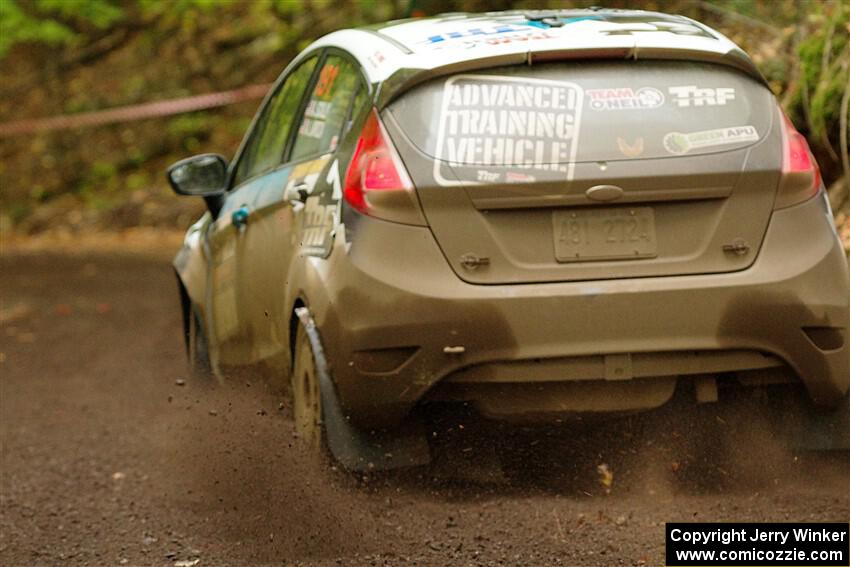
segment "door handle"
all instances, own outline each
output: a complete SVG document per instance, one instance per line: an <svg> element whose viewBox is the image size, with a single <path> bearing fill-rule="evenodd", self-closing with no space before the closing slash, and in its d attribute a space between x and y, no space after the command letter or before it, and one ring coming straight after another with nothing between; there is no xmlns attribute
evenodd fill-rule
<svg viewBox="0 0 850 567"><path fill-rule="evenodd" d="M231 216L231 221L234 226L241 231L244 230L247 225L250 214L250 210L248 209L247 205L243 205L238 209L233 212Z"/></svg>
<svg viewBox="0 0 850 567"><path fill-rule="evenodd" d="M309 184L303 181L296 184L292 187L292 191L290 201L304 203L309 195Z"/></svg>

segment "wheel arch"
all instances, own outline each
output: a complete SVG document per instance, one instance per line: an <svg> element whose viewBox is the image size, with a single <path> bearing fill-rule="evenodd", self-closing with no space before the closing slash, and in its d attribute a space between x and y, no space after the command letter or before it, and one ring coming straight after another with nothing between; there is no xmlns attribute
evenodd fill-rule
<svg viewBox="0 0 850 567"><path fill-rule="evenodd" d="M419 419L409 418L402 426L388 430L361 430L351 422L337 395L320 333L309 307L303 306L292 310L297 324L304 329L313 354L321 399L322 415L328 447L335 460L349 471L360 472L424 465L430 462L430 454L423 423Z"/></svg>
<svg viewBox="0 0 850 567"><path fill-rule="evenodd" d="M319 267L310 261L311 257L306 255L299 255L290 265L288 280L286 284L284 305L289 307L288 312L281 314L280 322L282 327L285 320L286 340L282 346L288 354L291 368L294 360L295 348L295 337L299 322L299 318L295 310L302 308L308 308L317 325L325 323L329 312L333 310L333 305L330 298L326 276L334 270L328 268L326 263L332 263L336 261L336 257L332 253L329 258L321 259Z"/></svg>

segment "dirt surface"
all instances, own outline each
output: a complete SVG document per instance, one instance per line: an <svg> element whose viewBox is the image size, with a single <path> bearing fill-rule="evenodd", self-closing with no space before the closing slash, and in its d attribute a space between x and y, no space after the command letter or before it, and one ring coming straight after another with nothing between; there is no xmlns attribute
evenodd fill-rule
<svg viewBox="0 0 850 567"><path fill-rule="evenodd" d="M523 439L508 482L497 472L465 481L430 470L358 478L311 464L293 434L288 404L264 382L246 375L223 387L203 387L186 376L175 281L166 258L158 256L7 254L0 259L0 439L2 443L2 483L0 487L0 565L429 565L663 565L665 521L846 521L850 516L850 462L843 458L800 457L778 448L770 434L741 421L721 421L744 450L720 463L694 461L689 430L673 425L637 428L624 421L613 437L595 436ZM487 445L461 440L460 461L484 463ZM462 431L463 417L434 429L438 439Z"/></svg>

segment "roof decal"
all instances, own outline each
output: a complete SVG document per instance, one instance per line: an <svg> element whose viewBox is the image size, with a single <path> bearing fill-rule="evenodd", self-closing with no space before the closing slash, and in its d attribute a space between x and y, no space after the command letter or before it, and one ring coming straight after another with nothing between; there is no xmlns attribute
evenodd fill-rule
<svg viewBox="0 0 850 567"><path fill-rule="evenodd" d="M541 15L525 14L513 12L456 18L434 18L402 22L379 29L379 33L404 45L415 52L437 49L457 48L462 49L484 44L494 44L496 39L509 36L511 40L534 39L534 32L545 32L553 37L563 37L579 28L591 43L593 36L642 34L647 33L661 33L717 39L706 30L686 18L650 12L568 12Z"/></svg>
<svg viewBox="0 0 850 567"><path fill-rule="evenodd" d="M579 17L534 19L529 19L528 25L545 29L552 27L561 27L561 26L587 20L600 20L603 18L599 16L583 16ZM561 24L555 26L553 20L558 22Z"/></svg>

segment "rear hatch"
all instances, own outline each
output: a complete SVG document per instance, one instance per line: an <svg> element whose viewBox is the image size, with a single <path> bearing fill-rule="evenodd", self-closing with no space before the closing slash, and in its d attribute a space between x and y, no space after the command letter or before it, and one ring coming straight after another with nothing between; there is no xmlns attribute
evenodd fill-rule
<svg viewBox="0 0 850 567"><path fill-rule="evenodd" d="M384 122L415 184L425 216L447 260L462 280L483 284L544 282L725 272L744 269L754 261L769 220L781 170L781 138L773 95L758 81L732 68L708 63L669 61L575 61L500 68L443 77L421 84L390 104L383 113Z"/></svg>

